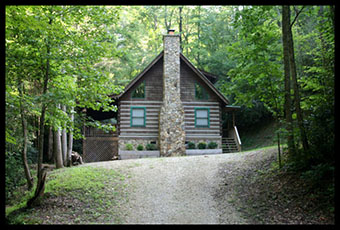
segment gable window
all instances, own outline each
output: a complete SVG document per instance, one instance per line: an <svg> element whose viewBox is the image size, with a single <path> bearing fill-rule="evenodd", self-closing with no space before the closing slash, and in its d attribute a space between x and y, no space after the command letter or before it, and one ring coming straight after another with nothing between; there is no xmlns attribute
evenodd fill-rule
<svg viewBox="0 0 340 230"><path fill-rule="evenodd" d="M146 115L146 108L144 107L131 107L130 112L130 126L133 127L145 127Z"/></svg>
<svg viewBox="0 0 340 230"><path fill-rule="evenodd" d="M132 98L145 98L145 82L143 81L132 93Z"/></svg>
<svg viewBox="0 0 340 230"><path fill-rule="evenodd" d="M209 96L205 89L203 88L201 84L197 83L195 83L195 99L200 100L205 100L209 99Z"/></svg>
<svg viewBox="0 0 340 230"><path fill-rule="evenodd" d="M195 127L210 127L210 115L209 108L195 108Z"/></svg>

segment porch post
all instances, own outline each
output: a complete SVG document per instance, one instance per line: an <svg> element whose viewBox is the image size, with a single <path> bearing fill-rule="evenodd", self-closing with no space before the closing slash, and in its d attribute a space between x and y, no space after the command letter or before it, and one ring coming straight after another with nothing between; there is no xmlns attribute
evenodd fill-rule
<svg viewBox="0 0 340 230"><path fill-rule="evenodd" d="M233 120L233 128L235 125L235 112L233 110L232 114Z"/></svg>

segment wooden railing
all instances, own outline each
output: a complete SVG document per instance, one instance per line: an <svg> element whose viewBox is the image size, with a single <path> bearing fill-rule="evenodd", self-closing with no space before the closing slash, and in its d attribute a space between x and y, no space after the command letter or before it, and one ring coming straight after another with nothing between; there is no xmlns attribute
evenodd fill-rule
<svg viewBox="0 0 340 230"><path fill-rule="evenodd" d="M242 145L238 131L236 126L232 126L234 127L228 131L228 136L234 138L235 141L237 145L238 151L241 151L241 145Z"/></svg>
<svg viewBox="0 0 340 230"><path fill-rule="evenodd" d="M85 136L88 137L114 137L118 136L117 129L117 125L115 125L116 127L116 131L114 132L112 131L106 132L102 130L92 127L85 127Z"/></svg>

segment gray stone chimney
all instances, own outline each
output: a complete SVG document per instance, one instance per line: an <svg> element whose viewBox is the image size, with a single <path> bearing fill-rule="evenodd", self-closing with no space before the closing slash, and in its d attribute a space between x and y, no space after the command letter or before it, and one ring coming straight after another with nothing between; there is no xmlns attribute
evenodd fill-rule
<svg viewBox="0 0 340 230"><path fill-rule="evenodd" d="M160 110L159 121L159 134L160 156L174 156L185 155L185 136L184 111L180 97L180 36L174 34L174 30L169 30L167 35L163 35L164 54L163 59L163 103Z"/></svg>

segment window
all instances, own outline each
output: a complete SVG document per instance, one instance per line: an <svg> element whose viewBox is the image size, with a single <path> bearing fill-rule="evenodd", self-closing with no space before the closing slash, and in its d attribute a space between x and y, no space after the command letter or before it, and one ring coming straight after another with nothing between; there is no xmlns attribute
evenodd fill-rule
<svg viewBox="0 0 340 230"><path fill-rule="evenodd" d="M143 81L132 93L132 98L145 98L145 82Z"/></svg>
<svg viewBox="0 0 340 230"><path fill-rule="evenodd" d="M195 83L195 99L200 100L205 100L209 99L209 96L205 89L198 83Z"/></svg>
<svg viewBox="0 0 340 230"><path fill-rule="evenodd" d="M195 127L210 127L210 119L209 108L195 108Z"/></svg>
<svg viewBox="0 0 340 230"><path fill-rule="evenodd" d="M144 107L131 107L130 114L131 118L130 119L130 126L133 127L145 127L146 115L146 108Z"/></svg>

